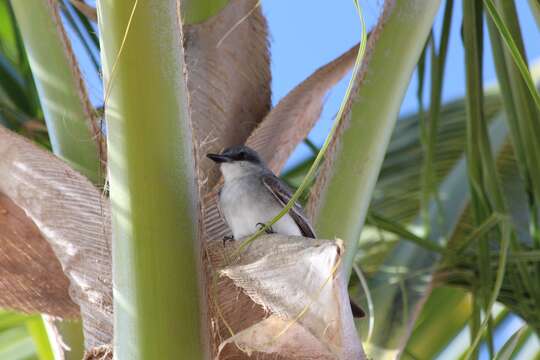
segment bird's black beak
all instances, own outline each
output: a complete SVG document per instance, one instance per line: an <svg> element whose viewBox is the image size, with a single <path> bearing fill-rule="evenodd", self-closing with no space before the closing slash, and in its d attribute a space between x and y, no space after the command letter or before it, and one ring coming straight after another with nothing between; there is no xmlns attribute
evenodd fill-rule
<svg viewBox="0 0 540 360"><path fill-rule="evenodd" d="M231 160L228 156L224 155L216 154L209 153L208 155L207 153L207 157L217 163L219 163L230 162Z"/></svg>

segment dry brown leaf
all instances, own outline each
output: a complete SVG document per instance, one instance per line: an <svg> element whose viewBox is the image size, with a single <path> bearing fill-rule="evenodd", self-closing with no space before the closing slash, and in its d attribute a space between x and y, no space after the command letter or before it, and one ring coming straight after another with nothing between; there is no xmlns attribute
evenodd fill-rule
<svg viewBox="0 0 540 360"><path fill-rule="evenodd" d="M221 344L220 351L224 350L228 344L235 344L248 354L254 352L280 355L287 358L348 359L363 359L364 355L354 324L347 291L347 286L341 271L341 255L343 251L341 241L334 242L293 236L267 235L258 239L243 253L239 261L221 270L220 274L228 278L257 304L273 315L269 317L259 315L258 320L254 319L239 329L235 329ZM223 311L223 317L227 323L236 320L231 314ZM236 242L228 250L237 248L240 242Z"/></svg>
<svg viewBox="0 0 540 360"><path fill-rule="evenodd" d="M103 345L93 348L92 348L85 353L83 360L111 360L114 358L113 353L113 349L111 344L105 344L107 345Z"/></svg>
<svg viewBox="0 0 540 360"><path fill-rule="evenodd" d="M203 23L184 27L184 43L186 58L188 92L190 97L191 120L193 128L199 179L206 187L202 189L202 194L213 187L219 178L219 172L213 164L204 157L207 152L220 152L223 148L233 145L243 144L252 131L269 111L271 103L269 54L266 21L256 0L231 0L221 12Z"/></svg>
<svg viewBox="0 0 540 360"><path fill-rule="evenodd" d="M89 181L52 154L38 147L24 138L0 127L0 191L24 211L29 218L36 224L44 238L48 241L70 282L70 296L80 307L84 328L87 348L111 342L112 338L112 295L109 203ZM14 251L20 251L13 258L35 255L36 248L28 248L28 243L18 242ZM19 284L27 289L34 284ZM64 316L72 314L68 311ZM48 261L54 262L54 257Z"/></svg>
<svg viewBox="0 0 540 360"><path fill-rule="evenodd" d="M61 266L50 245L43 237L36 226L26 214L6 196L0 192L0 307L29 313L42 313L60 317L74 318L79 316L79 308L71 299L68 292L69 282L62 270Z"/></svg>
<svg viewBox="0 0 540 360"><path fill-rule="evenodd" d="M358 50L358 44L336 59L320 68L283 98L271 111L249 137L246 144L256 150L276 174L280 172L286 161L296 147L308 134L320 116L323 106L325 95L336 83L344 77L354 64Z"/></svg>

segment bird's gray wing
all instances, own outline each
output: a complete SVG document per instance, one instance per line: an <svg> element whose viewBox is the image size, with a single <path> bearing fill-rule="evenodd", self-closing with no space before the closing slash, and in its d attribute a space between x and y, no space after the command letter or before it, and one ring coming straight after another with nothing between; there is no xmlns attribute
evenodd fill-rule
<svg viewBox="0 0 540 360"><path fill-rule="evenodd" d="M292 196L291 191L285 183L272 173L262 175L262 182L278 201L284 206L288 203ZM301 233L305 237L315 238L315 232L303 210L301 206L298 202L295 202L294 206L290 209L289 214L293 219L300 229Z"/></svg>

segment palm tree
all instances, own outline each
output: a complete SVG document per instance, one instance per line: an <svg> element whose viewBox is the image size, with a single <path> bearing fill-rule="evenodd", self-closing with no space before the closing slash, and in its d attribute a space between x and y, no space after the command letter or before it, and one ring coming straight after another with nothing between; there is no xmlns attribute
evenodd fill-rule
<svg viewBox="0 0 540 360"><path fill-rule="evenodd" d="M316 71L271 110L269 58L266 23L257 1L99 1L97 11L82 1L31 0L0 3L0 18L6 19L0 33L0 216L0 243L5 261L0 262L0 306L9 310L82 320L87 358L115 355L118 359L240 357L253 350L260 358L299 355L353 358L364 356L359 335L369 358L433 358L470 322L471 346L463 350L467 357L478 356L478 343L483 340L494 357L493 333L504 317L516 313L528 323L502 349L498 358L511 358L540 327L539 256L540 152L539 97L528 68L513 1L463 2L463 35L468 92L463 100L441 105L441 94L453 0L445 1L443 28L437 49L431 29L440 4L437 0L385 1L378 21L367 40ZM256 239L247 247L238 244L225 247L221 240L228 230L217 210L216 197L221 177L203 155L242 142L256 149L275 172L280 173L288 157L319 119L325 93L353 68L350 92L336 118L335 126L320 152L281 176L300 191L313 182L305 205L321 237L340 241L293 239L271 235ZM35 352L43 359L61 356L80 358L76 351L64 352L53 333L77 338L77 329L47 317L0 312L0 355L24 359ZM401 101L415 67L422 76L428 56L431 63L430 108L396 122ZM103 76L103 112L89 100L70 38L78 38ZM482 20L486 17L500 88L482 90ZM368 310L368 317L355 323L345 310L348 277L349 294ZM320 276L307 281L306 269L316 260ZM502 313L492 315L495 300L504 306ZM100 39L95 36L95 13L99 19ZM325 155L316 179L312 175ZM38 345L29 348L30 335ZM68 341L76 350L78 340Z"/></svg>

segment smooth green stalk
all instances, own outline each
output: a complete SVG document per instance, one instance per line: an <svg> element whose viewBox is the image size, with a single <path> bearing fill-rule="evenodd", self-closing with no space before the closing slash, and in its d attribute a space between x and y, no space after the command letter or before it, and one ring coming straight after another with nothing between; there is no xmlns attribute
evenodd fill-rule
<svg viewBox="0 0 540 360"><path fill-rule="evenodd" d="M354 0L358 12L362 30L360 46L353 69L351 79L337 114L333 125L323 145L304 178L302 182L289 201L281 211L280 213L258 230L255 234L243 241L233 255L233 258L243 251L248 245L265 232L291 209L306 189L311 182L319 165L320 165L336 131L343 117L348 98L350 97L354 82L364 56L367 39L367 34L364 20L361 9L358 3L358 0Z"/></svg>
<svg viewBox="0 0 540 360"><path fill-rule="evenodd" d="M37 88L49 135L54 153L65 160L74 168L85 175L95 183L99 184L103 175L100 170L99 152L98 143L89 116L89 109L87 101L81 93L81 76L73 71L72 54L68 52L62 31L56 7L56 2L48 0L31 0L19 1L15 0L11 2L26 50L28 59Z"/></svg>
<svg viewBox="0 0 540 360"><path fill-rule="evenodd" d="M199 256L196 233L198 217L191 133L185 80L180 16L176 0L101 0L98 4L100 34L105 89L109 89L105 112L108 126L108 158L113 225L114 335L114 353L116 359L201 359L204 355L198 285L198 266Z"/></svg>
<svg viewBox="0 0 540 360"><path fill-rule="evenodd" d="M379 34L371 54L364 79L352 107L350 123L341 135L340 144L337 151L331 177L321 199L320 209L316 222L316 229L322 238L342 238L347 242L343 265L348 277L351 271L359 237L387 146L410 78L424 46L439 5L439 1L416 1L397 1Z"/></svg>

